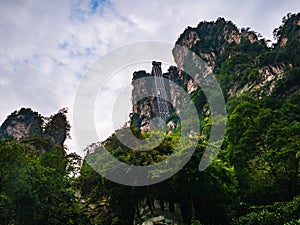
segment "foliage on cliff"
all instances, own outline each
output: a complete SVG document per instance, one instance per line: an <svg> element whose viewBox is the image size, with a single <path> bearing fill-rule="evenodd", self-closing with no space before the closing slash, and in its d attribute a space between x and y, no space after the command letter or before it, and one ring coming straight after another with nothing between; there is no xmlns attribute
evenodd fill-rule
<svg viewBox="0 0 300 225"><path fill-rule="evenodd" d="M295 224L299 222L300 170L300 143L299 66L299 42L300 14L288 14L283 20L283 24L273 32L277 41L272 47L258 34L248 28L239 30L233 23L220 18L215 22L202 22L195 28L187 27L176 43L193 51L205 60L212 67L223 90L226 100L228 115L225 139L218 157L205 172L199 172L197 167L206 145L205 135L209 134L211 122L205 96L201 89L192 92L191 96L199 112L202 135L191 161L178 173L164 182L147 187L128 187L116 184L97 175L87 164L83 165L81 177L83 195L94 205L98 206L98 215L93 217L95 224L132 224L140 202L146 199L150 202L156 199L163 202L169 202L169 209L172 213L172 205L180 204L184 224ZM104 142L113 155L126 163L140 165L156 164L159 155L163 159L173 151L172 147L178 138L178 131L175 127L172 134L167 135L168 140L157 149L149 152L139 152L128 149L119 142L114 134ZM172 52L179 67L184 63L184 57L175 51ZM187 90L187 83L183 70L180 77L182 86ZM137 136L144 137L136 130ZM158 150L159 154L152 152Z"/></svg>
<svg viewBox="0 0 300 225"><path fill-rule="evenodd" d="M84 215L81 215L81 206L78 198L74 195L76 190L74 184L75 180L74 176L78 173L78 166L80 163L80 157L75 154L67 154L61 143L56 143L55 135L52 139L52 134L48 136L49 130L53 129L57 131L61 130L67 132L69 128L68 122L66 119L66 111L62 110L52 117L47 125L45 135L43 135L42 126L42 119L40 115L30 109L23 109L10 115L1 128L3 129L14 126L14 128L23 127L22 123L30 127L29 132L22 133L23 137L17 135L18 139L13 138L13 132L11 137L4 140L0 140L0 153L1 157L0 164L0 224L6 225L11 224L37 224L85 224ZM12 130L17 131L17 129Z"/></svg>

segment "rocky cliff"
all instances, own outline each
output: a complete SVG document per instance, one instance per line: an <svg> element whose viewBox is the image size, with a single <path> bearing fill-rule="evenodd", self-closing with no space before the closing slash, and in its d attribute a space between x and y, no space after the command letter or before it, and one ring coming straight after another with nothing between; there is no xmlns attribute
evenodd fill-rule
<svg viewBox="0 0 300 225"><path fill-rule="evenodd" d="M133 105L131 117L131 124L143 131L147 131L150 130L149 123L152 118L157 117L159 113L158 108L158 103L157 99L153 94L156 90L154 79L155 79L152 73L148 73L145 71L138 71L134 72L132 82L133 87L132 94L132 101ZM176 90L176 85L181 85L182 78L180 78L176 67L171 66L167 72L163 74L165 91L168 99L172 100L167 104L171 115L174 108L180 104L180 101L178 101L178 94ZM149 95L151 95L139 100L140 96Z"/></svg>
<svg viewBox="0 0 300 225"><path fill-rule="evenodd" d="M257 67L254 55L257 56L264 50L268 48L265 39L258 39L260 35L248 28L244 28L238 29L233 23L222 18L218 18L215 22L200 22L197 27L193 28L189 27L182 33L176 43L176 45L183 46L186 51L174 47L173 52L174 58L177 64L180 73L186 62L187 50L194 52L204 60L215 74L217 76L221 73L224 77L229 75L226 73L234 74L237 77L241 77L241 68L234 68L230 71L222 71L222 64L227 63L236 66L237 61L244 57L243 66L248 68ZM262 88L276 78L280 78L283 69L283 65L277 65L274 67L264 67L258 68L257 79L251 79L247 73L247 78L242 82L237 82L226 89L227 94L231 96L242 93L246 91ZM198 88L196 84L200 81L189 79L187 89L189 94ZM243 55L248 53L252 53L251 57ZM221 88L226 88L225 85Z"/></svg>
<svg viewBox="0 0 300 225"><path fill-rule="evenodd" d="M184 68L187 61L188 51L194 52L207 63L208 67L213 71L223 91L226 101L245 94L251 96L258 98L263 98L268 97L289 99L293 102L299 103L300 83L299 74L300 50L294 46L299 46L300 40L300 14L290 15L283 19L283 25L274 31L274 35L278 42L269 47L268 41L264 39L257 33L247 28L243 28L239 29L230 21L220 18L212 22L200 22L198 26L194 28L190 27L186 28L176 41L176 45L182 46L185 48L178 48L174 47L173 52L176 66L172 66L164 73L164 77L170 81L174 81L165 85L174 108L173 113L177 112L175 107L181 104L179 96L175 86L179 85L187 91L194 101L199 113L200 118L203 114L209 115L209 111L205 97L197 84L201 80L194 80L186 74ZM157 101L153 96L137 102L135 100L148 85L141 78L152 76L152 74L142 71L134 72L133 79L134 83L133 88L133 111L131 118L135 125L143 130L149 130L149 120L157 115ZM179 209L175 212L164 206L165 211L162 211L158 201L147 198L136 205L135 220L136 224L166 224L173 218L176 224L182 224L182 213ZM173 118L169 118L167 122L174 125ZM160 201L164 202L166 200L162 199Z"/></svg>
<svg viewBox="0 0 300 225"><path fill-rule="evenodd" d="M30 137L39 137L49 139L52 145L57 145L63 147L64 142L67 136L70 127L66 118L67 109L62 109L56 114L48 118L42 116L29 108L22 108L18 111L16 111L9 115L0 128L0 139L15 138L13 139L20 140Z"/></svg>
<svg viewBox="0 0 300 225"><path fill-rule="evenodd" d="M185 89L186 92L197 98L198 94L194 93L199 87L200 78L193 79L183 70L187 63L188 51L192 51L207 63L208 68L213 71L223 90L225 99L231 98L249 92L258 97L274 95L278 94L278 89L275 85L279 82L293 82L297 85L299 81L286 81L289 79L295 80L295 76L292 78L283 77L287 70L291 70L299 64L300 60L300 54L299 50L291 47L300 44L300 19L299 14L293 15L289 14L283 20L284 24L274 30L274 37L279 41L269 48L268 42L257 33L249 28L237 28L231 21L227 21L223 18L219 18L215 21L209 22L205 21L199 23L197 27L187 27L179 37L173 50L176 66L171 66L168 71L164 71L164 77L169 80L175 82L176 85L170 83L166 85L166 89L170 97L173 108L180 108L180 103L175 86L178 85ZM148 84L143 83L142 79L138 80L138 78L150 76L152 75L144 71L139 71L134 73L133 78L134 83L133 92L133 112L131 117L135 125L143 130L149 130L149 120L157 115L157 101L153 98L148 98L143 101L135 102L135 98ZM289 94L298 93L299 85L292 90L286 90ZM197 109L202 112L202 107ZM175 46L181 46L184 48L178 48Z"/></svg>
<svg viewBox="0 0 300 225"><path fill-rule="evenodd" d="M41 116L36 112L34 112L30 109L21 108L20 111L16 111L14 112L9 116L7 118L1 126L0 129L0 138L2 139L12 137L18 140L23 138L32 134L41 135L42 133L42 127L43 121Z"/></svg>
<svg viewBox="0 0 300 225"><path fill-rule="evenodd" d="M185 72L184 68L187 63L188 50L195 53L207 64L209 70L214 71L218 74L221 68L221 64L227 60L242 52L239 46L246 45L252 45L259 46L263 48L267 48L264 40L260 40L255 32L248 29L243 29L239 30L231 21L226 21L222 18L218 18L216 22L202 22L195 28L188 27L179 37L173 50L174 59L177 65L171 67L164 73L164 77L170 81L165 84L166 89L171 101L170 103L176 111L182 104L176 90L177 86L181 87L190 95L199 88L200 77L198 75L194 80ZM140 96L147 86L153 86L146 83L141 78L149 77L153 75L144 71L138 71L133 74L133 112L131 116L134 125L144 130L149 130L149 120L157 115L157 99L149 97L143 101L136 102L136 96ZM247 82L243 85L237 84L227 90L228 95L236 95L248 90L261 88L265 83L270 82L282 73L282 67L264 67L259 70L259 75L264 81L252 84ZM184 48L178 48L175 46L181 46ZM203 108L198 108L199 112ZM175 124L169 120L170 124Z"/></svg>

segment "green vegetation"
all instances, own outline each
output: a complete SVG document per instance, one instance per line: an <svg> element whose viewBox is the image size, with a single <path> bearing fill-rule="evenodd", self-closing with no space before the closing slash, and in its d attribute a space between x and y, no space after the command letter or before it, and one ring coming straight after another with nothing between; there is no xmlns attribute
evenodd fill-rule
<svg viewBox="0 0 300 225"><path fill-rule="evenodd" d="M191 95L200 115L201 138L193 157L185 167L167 181L147 187L129 187L116 184L100 177L86 163L81 170L90 172L81 174L82 192L86 199L90 199L90 204L99 205L99 199L109 208L93 218L96 224L133 224L134 211L143 199L165 201L181 205L183 219L186 224L298 224L300 220L299 210L300 184L300 138L299 69L297 64L285 64L294 62L294 55L287 55L289 45L281 48L276 44L272 47L267 47L267 42L263 39L252 42L244 35L239 44L234 43L216 42L216 36L222 33L224 23L228 31L236 29L231 23L227 24L220 18L215 24L203 22L196 28L188 28L180 38L186 38L190 32L197 32L201 40L201 35L208 36L205 40L194 45L191 49L198 54L219 50L224 46L224 54L217 55L215 71L220 82L227 99L228 120L225 139L218 157L205 172L198 172L198 165L206 145L206 138L209 134L211 122L205 97L201 89L194 91ZM161 145L149 152L140 152L128 149L120 143L114 134L104 143L109 151L120 160L127 163L137 165L144 165L155 164L173 152L178 140L178 131L180 127L169 133ZM264 81L262 68L273 67L283 68L283 75L275 74L275 82L270 93L271 82ZM300 19L298 15L289 15L280 29L281 35L294 36L290 32L286 34L286 23L295 26L295 18ZM182 80L182 87L186 88L187 80ZM293 44L294 51L298 51L300 46ZM241 32L247 32L256 35L247 28ZM279 61L284 53L286 61ZM138 137L143 138L143 134L137 133ZM290 39L295 42L295 37Z"/></svg>
<svg viewBox="0 0 300 225"><path fill-rule="evenodd" d="M0 141L0 153L1 157L0 164L0 178L1 182L0 189L0 224L6 225L11 224L19 225L28 224L85 224L84 217L81 213L81 206L79 201L75 197L74 193L76 190L75 186L76 180L73 175L77 173L75 163L77 166L80 159L76 154L66 155L65 151L62 146L55 145L49 137L34 134L19 141L8 139ZM64 112L60 112L53 117L60 117L62 122L64 122L63 130L68 131L68 126ZM47 127L49 130L56 127L51 127L51 122Z"/></svg>

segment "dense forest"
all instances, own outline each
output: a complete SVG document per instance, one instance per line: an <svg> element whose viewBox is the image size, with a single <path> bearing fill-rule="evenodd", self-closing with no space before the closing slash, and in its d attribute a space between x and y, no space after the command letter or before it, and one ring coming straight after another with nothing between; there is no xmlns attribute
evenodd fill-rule
<svg viewBox="0 0 300 225"><path fill-rule="evenodd" d="M208 104L201 88L190 91L190 95L197 109L200 120L200 137L195 151L190 161L177 174L162 182L147 186L127 186L115 183L101 176L83 159L74 153L68 154L63 143L69 134L70 126L67 120L67 110L63 109L49 118L45 118L30 109L22 109L11 114L0 128L0 224L89 224L93 225L172 224L185 224L198 225L202 224L265 225L285 225L300 224L300 14L287 14L279 27L274 30L275 43L271 44L249 28L238 28L230 21L220 18L213 22L200 22L196 28L188 27L179 37L176 43L189 49L201 57L212 68L221 87L226 101L227 117L225 137L217 157L205 171L199 171L198 166L206 146L212 122ZM87 157L93 154L88 151L102 145L115 157L128 164L145 166L157 163L167 158L176 148L180 134L180 120L174 112L167 120L177 124L165 137L162 143L151 151L143 152L128 148L119 141L117 133L123 129L118 130L103 142L92 144L86 149ZM131 122L131 128L138 138L145 138L152 132L142 132L140 124ZM181 71L178 82L185 89L189 91L190 77ZM185 63L178 56L177 67ZM164 171L156 171L152 176L157 176ZM131 119L140 119L139 115L133 115ZM174 49L173 54L175 59L178 53Z"/></svg>

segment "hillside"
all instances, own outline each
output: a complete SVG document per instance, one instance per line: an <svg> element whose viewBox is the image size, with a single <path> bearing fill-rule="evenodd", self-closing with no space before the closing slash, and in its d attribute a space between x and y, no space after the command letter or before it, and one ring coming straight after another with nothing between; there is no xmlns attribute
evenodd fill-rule
<svg viewBox="0 0 300 225"><path fill-rule="evenodd" d="M147 187L125 187L106 180L96 192L98 197L92 203L98 205L96 201L106 202L106 206L114 212L107 214L99 208L97 219L105 218L111 221L115 219L121 224L138 224L158 220L162 224L168 224L168 220L180 224L207 224L274 224L295 223L299 218L299 156L299 117L300 113L299 96L299 65L296 59L300 50L299 45L300 15L289 14L283 20L283 24L274 31L274 36L278 42L269 48L268 42L255 32L247 28L238 29L232 22L219 17L215 22L200 22L196 28L188 27L179 37L176 44L187 48L201 57L215 74L221 86L226 102L228 115L225 139L218 157L205 171L199 172L197 166L203 154L211 128L211 117L204 93L198 85L199 81L192 79L185 71L187 56L185 52L175 46L173 53L177 65L168 69L163 76L179 85L190 94L199 114L200 122L200 139L194 155L187 165L175 175L164 182ZM141 152L129 149L118 140L118 133L114 134L102 144L113 155L123 162L136 165L154 165L169 156L178 142L180 122L174 113L166 120L173 128L162 144L149 152ZM131 127L139 138L147 138L150 120L157 115L157 103L155 98L147 98L133 106ZM133 74L133 97L148 86L140 78L151 76L150 72L138 71ZM95 176L90 179L88 164L84 164L81 177L83 184L99 182ZM173 106L179 105L171 85L165 83L166 89L172 100ZM93 186L82 195L90 198L95 195ZM100 193L110 193L108 198ZM159 175L165 171L157 171Z"/></svg>
<svg viewBox="0 0 300 225"><path fill-rule="evenodd" d="M154 76L150 71L135 71L132 75L132 98L134 102L129 127L135 135L127 142L133 144L137 141L134 136L146 141L150 136L164 137L162 142L149 151L138 151L127 146L119 140L126 126L118 130L103 142L91 144L86 150L87 155L81 167L81 158L75 154L67 155L64 149L64 143L70 127L66 118L66 111L62 110L50 118L45 118L29 109L22 109L11 114L0 128L0 180L0 224L74 224L129 225L176 224L180 225L221 224L264 224L269 225L300 224L300 44L300 13L285 15L280 26L274 30L275 43L271 46L257 33L249 28L238 28L233 22L220 18L213 22L202 21L195 28L187 27L179 37L172 52L176 63L163 73L166 94L171 100L169 106L170 114L167 118L167 134L151 129L150 121L158 115L158 97L148 97L136 102L134 101L149 85L144 82L142 78ZM189 151L192 144L189 140L197 137L195 150L191 158L184 167L168 179L158 183L146 186L129 186L118 184L98 174L93 166L103 158L100 149L104 148L113 156L122 162L131 165L149 167L160 163L175 153L174 167L178 166L183 151ZM198 86L202 76L190 77L186 68L201 66L187 54L188 50L195 52L207 65L207 69L213 72L220 85L226 104L226 127L225 136L218 155L205 171L199 171L199 164L207 146L212 127L222 121L212 121L211 110L204 91ZM189 132L180 150L176 153L184 124L195 124L190 110L186 112L186 121L182 121L176 108L185 104L176 93L176 85L182 87L191 98L196 108L200 130L196 134ZM162 167L136 177L130 177L137 182L145 176L154 180L170 171L168 167ZM106 162L99 166L113 175L119 168L110 162ZM130 169L121 173L130 174Z"/></svg>

